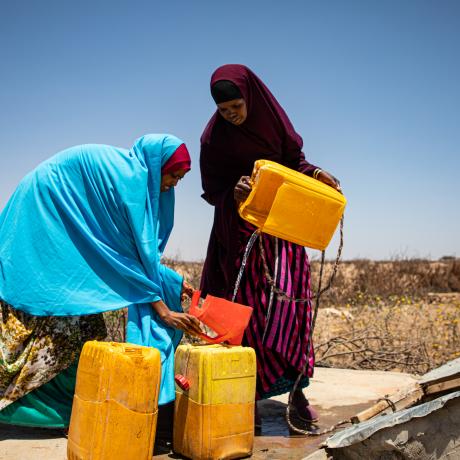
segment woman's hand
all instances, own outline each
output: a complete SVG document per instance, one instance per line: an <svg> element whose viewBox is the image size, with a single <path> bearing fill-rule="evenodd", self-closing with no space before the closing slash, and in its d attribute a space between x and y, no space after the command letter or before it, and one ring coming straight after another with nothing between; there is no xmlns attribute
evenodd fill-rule
<svg viewBox="0 0 460 460"><path fill-rule="evenodd" d="M175 329L179 329L192 335L198 335L202 333L200 326L200 321L195 317L189 314L172 311L168 307L163 301L160 300L156 302L152 302L152 307L157 313L164 324Z"/></svg>
<svg viewBox="0 0 460 460"><path fill-rule="evenodd" d="M317 175L316 178L320 181L330 186L340 192L342 192L341 186L340 185L340 181L333 176L329 173L325 171L321 170Z"/></svg>
<svg viewBox="0 0 460 460"><path fill-rule="evenodd" d="M191 299L195 290L194 289L190 284L185 281L185 279L184 278L182 286L181 299L182 302L186 300L187 297Z"/></svg>
<svg viewBox="0 0 460 460"><path fill-rule="evenodd" d="M234 189L234 199L239 203L244 201L249 195L252 189L249 176L242 176L236 185Z"/></svg>
<svg viewBox="0 0 460 460"><path fill-rule="evenodd" d="M182 313L171 311L160 316L161 320L168 326L177 329L179 329L189 334L194 335L198 335L202 333L199 320L195 317L186 313Z"/></svg>

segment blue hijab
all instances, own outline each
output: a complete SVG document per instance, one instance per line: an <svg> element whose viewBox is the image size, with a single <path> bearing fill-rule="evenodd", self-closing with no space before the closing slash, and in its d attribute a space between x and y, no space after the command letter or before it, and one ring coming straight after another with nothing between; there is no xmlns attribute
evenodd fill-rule
<svg viewBox="0 0 460 460"><path fill-rule="evenodd" d="M165 282L179 283L178 275L160 265L160 258L173 226L174 206L174 190L160 193L161 168L183 142L172 135L160 134L149 134L138 139L130 150L104 145L81 145L64 150L41 164L23 179L0 215L0 297L15 308L36 316L59 316L91 314L165 299ZM176 285L174 291L175 298L178 290Z"/></svg>
<svg viewBox="0 0 460 460"><path fill-rule="evenodd" d="M182 287L182 277L159 262L173 226L174 208L174 189L160 193L161 168L183 142L174 136L163 134L149 134L138 139L130 150L104 145L81 145L62 151L40 165L22 180L0 216L0 297L15 308L36 316L60 316L93 314L129 306L128 315L127 342L159 348L162 364L162 374L159 403L164 404L174 400L174 352L182 336L182 332L164 325L149 303L162 299L173 311L182 311L180 296Z"/></svg>

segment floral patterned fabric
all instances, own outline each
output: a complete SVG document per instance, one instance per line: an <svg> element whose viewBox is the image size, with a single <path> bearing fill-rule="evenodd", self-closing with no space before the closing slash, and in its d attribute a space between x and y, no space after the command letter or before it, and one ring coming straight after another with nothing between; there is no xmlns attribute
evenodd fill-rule
<svg viewBox="0 0 460 460"><path fill-rule="evenodd" d="M102 314L79 316L56 317L46 316L33 316L15 309L4 301L0 300L0 410L48 382L75 362L79 355L84 343L89 340L102 340L107 334Z"/></svg>

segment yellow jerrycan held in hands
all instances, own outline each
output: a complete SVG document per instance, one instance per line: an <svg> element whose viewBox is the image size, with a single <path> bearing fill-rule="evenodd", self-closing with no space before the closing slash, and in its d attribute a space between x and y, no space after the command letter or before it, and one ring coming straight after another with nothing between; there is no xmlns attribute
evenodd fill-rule
<svg viewBox="0 0 460 460"><path fill-rule="evenodd" d="M152 460L157 418L158 399L161 370L160 352L156 349L132 344L90 341L84 345L79 361L68 439L67 456L68 460Z"/></svg>
<svg viewBox="0 0 460 460"><path fill-rule="evenodd" d="M315 249L323 250L327 247L344 212L346 200L343 195L331 187L317 180L274 162L267 160L257 160L251 177L252 189L248 197L239 207L239 213L242 218L259 228L263 232L297 244Z"/></svg>
<svg viewBox="0 0 460 460"><path fill-rule="evenodd" d="M214 345L180 345L176 351L175 359L176 389L173 444L174 451L193 460L237 459L251 455L254 441L254 414L256 379L256 358L254 350L249 347Z"/></svg>

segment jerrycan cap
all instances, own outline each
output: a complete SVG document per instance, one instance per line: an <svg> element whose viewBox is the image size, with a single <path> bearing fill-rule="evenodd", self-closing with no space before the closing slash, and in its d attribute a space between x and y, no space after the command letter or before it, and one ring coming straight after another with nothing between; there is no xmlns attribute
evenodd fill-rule
<svg viewBox="0 0 460 460"><path fill-rule="evenodd" d="M180 374L176 374L175 377L175 381L178 386L184 391L188 391L190 387L190 384L187 378L184 376Z"/></svg>

